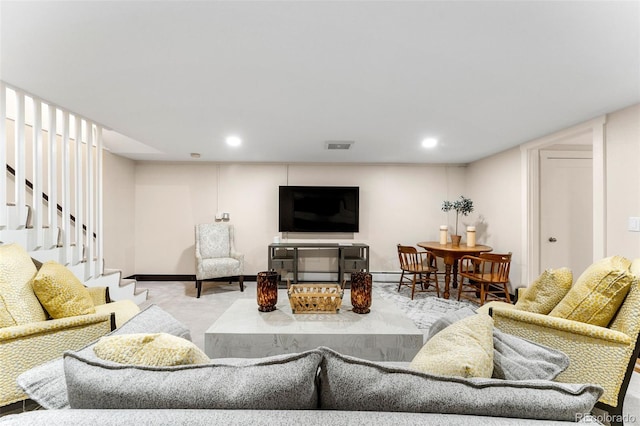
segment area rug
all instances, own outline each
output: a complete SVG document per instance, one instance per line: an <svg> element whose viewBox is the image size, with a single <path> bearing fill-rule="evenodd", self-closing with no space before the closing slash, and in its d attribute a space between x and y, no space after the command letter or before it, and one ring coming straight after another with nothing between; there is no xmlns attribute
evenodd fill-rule
<svg viewBox="0 0 640 426"><path fill-rule="evenodd" d="M457 291L452 292L449 299L438 297L433 293L416 293L413 300L411 300L411 290L407 287L402 287L400 291L397 291L397 283L374 283L373 304L377 297L394 303L415 323L418 328L426 332L433 323L439 318L449 312L455 311L464 307L469 307L474 310L479 306L467 301L457 301ZM372 305L372 309L375 309L375 305Z"/></svg>

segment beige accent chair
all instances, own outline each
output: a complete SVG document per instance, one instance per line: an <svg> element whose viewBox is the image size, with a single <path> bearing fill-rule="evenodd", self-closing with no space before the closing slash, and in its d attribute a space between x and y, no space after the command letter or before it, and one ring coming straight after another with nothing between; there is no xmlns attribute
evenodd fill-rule
<svg viewBox="0 0 640 426"><path fill-rule="evenodd" d="M0 370L0 407L29 398L16 383L17 377L27 370L60 357L66 350L78 350L111 331L139 312L138 306L130 300L110 302L107 287L91 287L87 288L95 308L95 313L48 320L48 315L38 300L32 288L32 283L40 263L32 260L27 252L17 244L0 245L0 358L2 366Z"/></svg>
<svg viewBox="0 0 640 426"><path fill-rule="evenodd" d="M222 223L196 224L195 231L196 282L197 294L197 298L201 298L202 280L221 278L229 278L230 283L236 276L240 286L240 290L244 292L244 255L235 251L234 242L234 230L233 225Z"/></svg>
<svg viewBox="0 0 640 426"><path fill-rule="evenodd" d="M613 318L606 327L548 315L520 310L515 306L500 302L491 302L479 309L490 311L496 327L502 331L562 351L570 357L570 366L557 377L556 381L568 383L587 383L598 384L604 388L604 392L596 406L608 412L613 420L611 424L622 424L622 407L631 376L640 351L640 259L635 259L628 270L635 278L621 305ZM524 297L528 289L520 288L518 294L519 298Z"/></svg>

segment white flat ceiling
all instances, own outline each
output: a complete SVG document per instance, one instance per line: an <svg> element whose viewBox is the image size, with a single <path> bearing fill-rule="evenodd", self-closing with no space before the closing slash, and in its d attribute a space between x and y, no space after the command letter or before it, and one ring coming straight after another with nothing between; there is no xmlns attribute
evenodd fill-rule
<svg viewBox="0 0 640 426"><path fill-rule="evenodd" d="M105 140L114 152L135 159L172 161L425 163L467 163L583 121L640 102L640 3L636 1L445 1L257 1L18 1L0 2L0 78L7 83L90 118L113 130L105 133ZM326 150L327 141L355 141L350 150ZM236 149L224 145L224 138L230 134L241 136L244 143ZM440 145L428 151L419 145L423 137L437 137ZM191 152L201 153L200 160L191 160Z"/></svg>

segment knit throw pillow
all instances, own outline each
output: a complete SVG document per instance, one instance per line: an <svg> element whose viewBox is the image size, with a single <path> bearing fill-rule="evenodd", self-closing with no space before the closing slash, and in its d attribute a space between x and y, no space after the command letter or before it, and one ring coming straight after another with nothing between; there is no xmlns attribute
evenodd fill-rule
<svg viewBox="0 0 640 426"><path fill-rule="evenodd" d="M95 309L92 298L89 292L73 273L66 267L54 261L48 261L43 264L36 276L33 283L33 288L38 298L51 317L55 319L95 313Z"/></svg>
<svg viewBox="0 0 640 426"><path fill-rule="evenodd" d="M171 366L195 364L206 364L210 361L207 355L191 342L185 339L165 333L139 334L118 335L102 337L94 348L95 354L102 359L128 365L149 366Z"/></svg>
<svg viewBox="0 0 640 426"><path fill-rule="evenodd" d="M524 296L516 302L515 307L520 310L548 315L551 312L570 290L573 282L573 274L569 268L547 269L534 281L524 293Z"/></svg>
<svg viewBox="0 0 640 426"><path fill-rule="evenodd" d="M585 270L568 293L550 313L550 316L558 317L605 327L607 326L624 300L635 277L629 272L630 261L620 256L614 256L597 261Z"/></svg>
<svg viewBox="0 0 640 426"><path fill-rule="evenodd" d="M46 320L46 315L34 293L32 286L33 279L37 272L35 266L26 250L17 244L0 245L0 328Z"/></svg>
<svg viewBox="0 0 640 426"><path fill-rule="evenodd" d="M421 372L446 376L475 377L491 378L493 370L493 319L487 314L479 313L460 320L447 327L428 340L411 362L410 367Z"/></svg>

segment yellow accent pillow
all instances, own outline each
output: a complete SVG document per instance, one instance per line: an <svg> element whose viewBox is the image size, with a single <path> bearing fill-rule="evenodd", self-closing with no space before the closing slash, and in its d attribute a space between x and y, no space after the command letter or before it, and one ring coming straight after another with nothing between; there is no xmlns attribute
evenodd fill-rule
<svg viewBox="0 0 640 426"><path fill-rule="evenodd" d="M487 314L481 313L467 317L452 324L433 336L416 355L411 362L410 367L421 372L446 376L476 377L491 378L493 371L493 358L494 354L493 339L493 319Z"/></svg>
<svg viewBox="0 0 640 426"><path fill-rule="evenodd" d="M550 316L563 318L604 327L608 325L623 302L635 277L628 271L632 262L620 256L613 256L596 262L586 269L578 279L575 284L558 305L550 312Z"/></svg>
<svg viewBox="0 0 640 426"><path fill-rule="evenodd" d="M95 313L93 301L89 292L73 273L66 267L54 261L49 261L44 263L36 275L33 284L33 288L36 295L50 316L54 319Z"/></svg>
<svg viewBox="0 0 640 426"><path fill-rule="evenodd" d="M165 333L143 334L132 334L108 336L102 337L94 347L95 354L102 359L123 364L143 366L171 366L191 364L205 364L210 362L209 357L193 343L185 339Z"/></svg>
<svg viewBox="0 0 640 426"><path fill-rule="evenodd" d="M515 307L520 310L547 315L551 312L570 290L573 282L573 276L570 268L560 268L558 269L549 269L543 272L529 287L524 293L524 296L516 302Z"/></svg>
<svg viewBox="0 0 640 426"><path fill-rule="evenodd" d="M46 320L46 315L34 293L32 286L33 279L36 274L36 268L31 258L24 248L17 244L0 245L0 327L5 327L24 324Z"/></svg>

